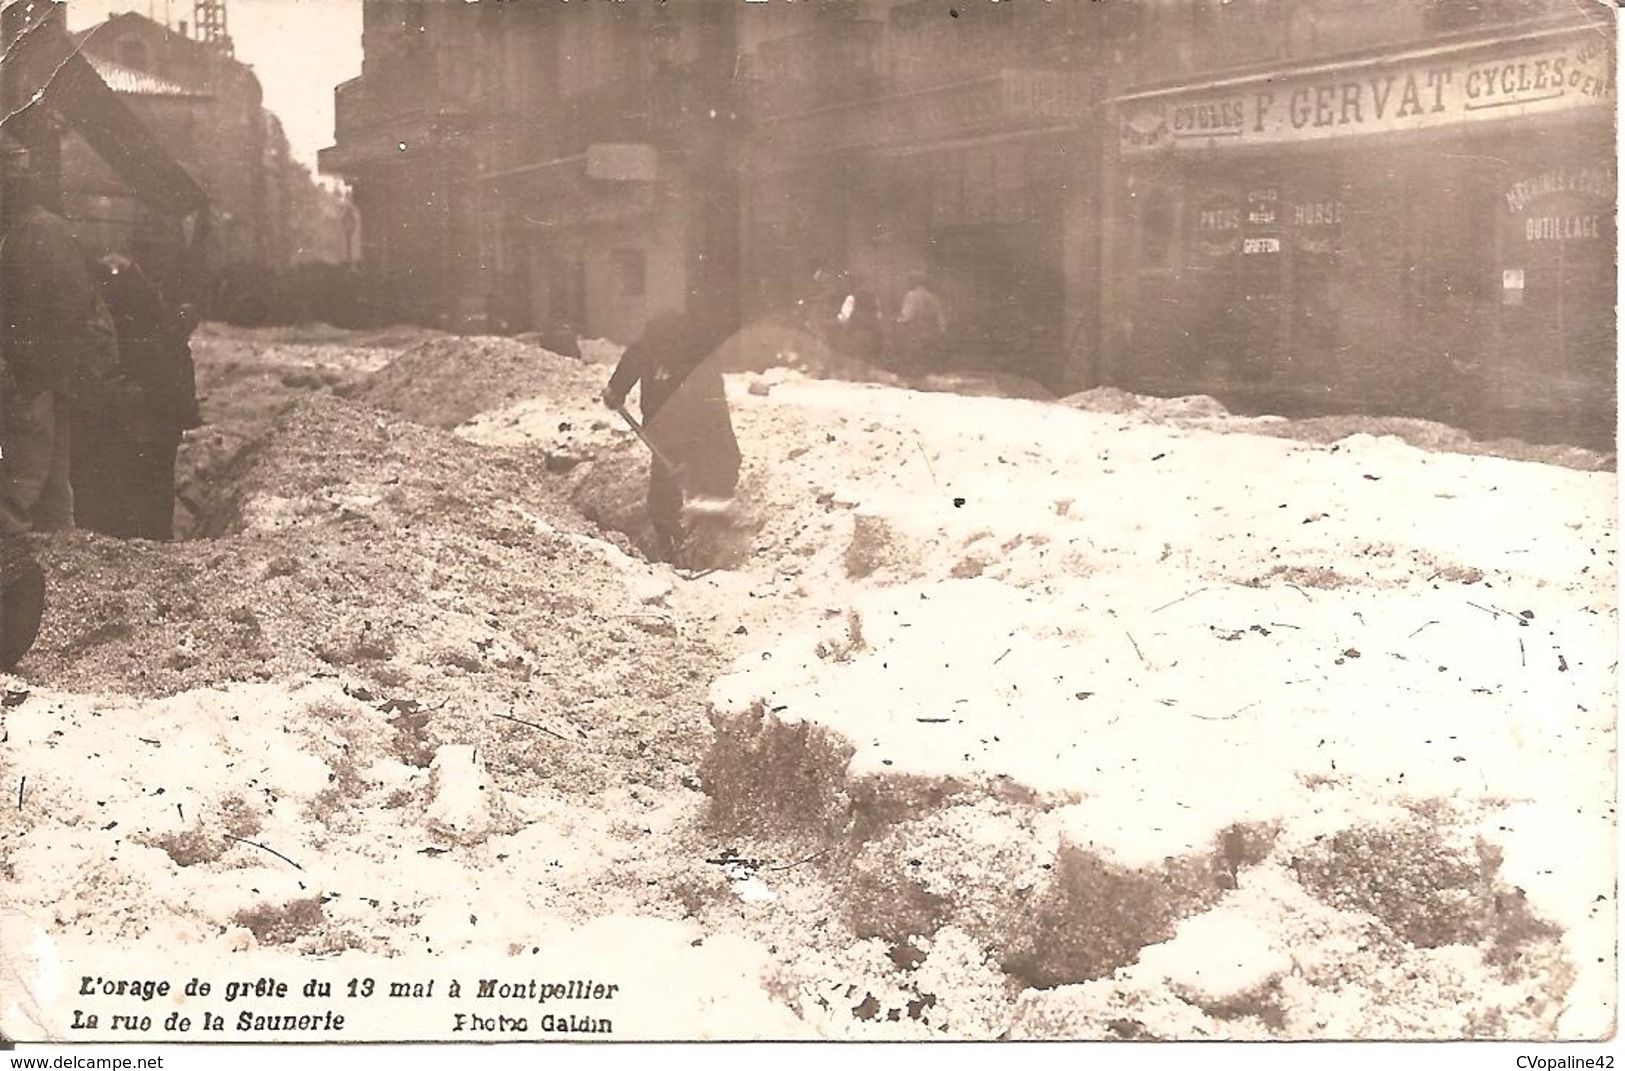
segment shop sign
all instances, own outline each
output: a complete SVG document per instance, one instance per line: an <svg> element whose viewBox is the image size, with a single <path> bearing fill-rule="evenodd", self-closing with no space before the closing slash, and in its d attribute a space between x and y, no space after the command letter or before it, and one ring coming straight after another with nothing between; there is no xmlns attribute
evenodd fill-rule
<svg viewBox="0 0 1625 1071"><path fill-rule="evenodd" d="M1120 102L1119 146L1125 155L1168 149L1203 149L1311 141L1345 136L1409 131L1508 117L1551 113L1586 107L1611 108L1616 95L1611 35L1597 29L1486 51L1404 58L1321 74L1286 75L1191 93L1126 98Z"/></svg>
<svg viewBox="0 0 1625 1071"><path fill-rule="evenodd" d="M1281 242L1277 233L1279 228L1280 187L1272 186L1250 188L1246 198L1246 221L1248 233L1242 238L1241 251L1244 256L1278 254L1281 250Z"/></svg>
<svg viewBox="0 0 1625 1071"><path fill-rule="evenodd" d="M1296 237L1297 248L1306 253L1318 255L1329 254L1334 250L1346 212L1344 201L1336 199L1317 199L1293 202L1287 215L1287 224Z"/></svg>
<svg viewBox="0 0 1625 1071"><path fill-rule="evenodd" d="M1249 227L1259 227L1273 229L1278 223L1279 188L1271 186L1252 189L1248 194L1248 216L1247 220Z"/></svg>
<svg viewBox="0 0 1625 1071"><path fill-rule="evenodd" d="M1198 247L1203 256L1212 259L1219 259L1234 253L1239 246L1242 217L1242 209L1230 195L1219 195L1210 198L1201 204L1197 213L1196 223Z"/></svg>
<svg viewBox="0 0 1625 1071"><path fill-rule="evenodd" d="M1614 169L1603 166L1556 166L1517 179L1504 190L1504 203L1509 216L1513 240L1540 246L1562 243L1612 241L1616 183Z"/></svg>
<svg viewBox="0 0 1625 1071"><path fill-rule="evenodd" d="M1220 259L1238 252L1244 257L1265 256L1281 253L1288 238L1306 252L1324 254L1333 250L1346 213L1342 200L1294 200L1283 198L1279 185L1249 187L1239 200L1233 192L1212 194L1200 203L1196 216L1196 236L1199 253L1207 259Z"/></svg>
<svg viewBox="0 0 1625 1071"><path fill-rule="evenodd" d="M1344 202L1338 200L1296 202L1291 209L1291 224L1297 228L1319 228L1340 226L1343 221L1345 210Z"/></svg>

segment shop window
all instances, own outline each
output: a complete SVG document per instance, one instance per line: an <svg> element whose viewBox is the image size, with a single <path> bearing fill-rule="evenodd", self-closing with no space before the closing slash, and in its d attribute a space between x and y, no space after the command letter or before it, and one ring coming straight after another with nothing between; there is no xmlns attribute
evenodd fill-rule
<svg viewBox="0 0 1625 1071"><path fill-rule="evenodd" d="M1334 257L1341 252L1343 229L1348 208L1341 189L1334 184L1298 187L1283 207L1283 223L1297 252L1307 259Z"/></svg>
<svg viewBox="0 0 1625 1071"><path fill-rule="evenodd" d="M618 292L622 298L643 298L646 293L646 255L641 249L618 249L613 251L612 256L617 282Z"/></svg>
<svg viewBox="0 0 1625 1071"><path fill-rule="evenodd" d="M1171 188L1154 184L1136 193L1140 204L1140 218L1138 263L1141 270L1158 271L1171 269L1175 264L1179 226L1177 201Z"/></svg>

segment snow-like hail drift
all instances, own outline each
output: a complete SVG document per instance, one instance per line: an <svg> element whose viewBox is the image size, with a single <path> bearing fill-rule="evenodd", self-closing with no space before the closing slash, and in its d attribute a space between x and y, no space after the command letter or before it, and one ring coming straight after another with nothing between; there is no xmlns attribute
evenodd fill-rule
<svg viewBox="0 0 1625 1071"><path fill-rule="evenodd" d="M1593 1038L1614 1022L1615 477L1610 460L1578 451L1473 443L1436 426L1343 418L1344 426L1232 417L1210 399L1159 401L1103 391L1049 403L818 379L782 369L729 376L751 546L736 568L679 572L638 557L646 452L596 399L616 350L591 344L578 362L511 340L208 332L197 345L211 425L186 445L181 467L197 540L163 546L67 536L45 546L53 608L39 647L7 685L0 767L0 904L33 949L40 929L64 965L134 976L180 962L304 978L319 963L355 974L547 982L542 964L584 964L580 985L617 984L620 1004L562 1008L564 1030L614 1021L614 1037ZM62 1029L73 1000L62 978L0 1006L0 1031ZM451 1037L444 987L376 1028L382 1038Z"/></svg>

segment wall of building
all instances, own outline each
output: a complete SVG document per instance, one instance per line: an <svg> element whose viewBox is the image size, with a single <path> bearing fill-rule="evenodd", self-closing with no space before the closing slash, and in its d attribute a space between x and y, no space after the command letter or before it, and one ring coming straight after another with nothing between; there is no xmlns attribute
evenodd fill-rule
<svg viewBox="0 0 1625 1071"><path fill-rule="evenodd" d="M629 340L653 310L682 305L690 289L737 288L736 208L725 189L733 171L728 146L705 131L706 123L729 124L732 10L724 4L685 8L679 18L642 4L425 5L370 2L364 7L364 65L362 79L339 89L338 143L325 159L355 183L366 229L364 259L396 305L440 324L474 330L515 323L544 328L566 318L584 333ZM584 161L592 145L646 145L659 161L654 178L588 176ZM439 175L433 182L395 174L397 162L433 152ZM709 169L714 180L691 186L684 176ZM728 200L725 225L706 205ZM389 92L409 81L411 95ZM642 256L641 287L633 263Z"/></svg>
<svg viewBox="0 0 1625 1071"><path fill-rule="evenodd" d="M1209 392L1233 404L1279 410L1361 410L1431 417L1482 431L1551 434L1562 424L1595 425L1602 437L1611 434L1614 400L1613 57L1608 39L1570 9L1520 4L1501 21L1440 30L1435 8L1414 4L1380 26L1397 42L1333 60L1215 71L1121 95L1118 102L1119 140L1111 187L1122 223L1110 235L1110 300L1120 312L1103 333L1113 383L1163 393Z"/></svg>
<svg viewBox="0 0 1625 1071"><path fill-rule="evenodd" d="M1576 310L1613 275L1572 238L1527 250L1517 297L1508 226L1493 209L1544 152L1578 173L1598 170L1578 147L1613 144L1607 123L1581 119L1570 133L1537 134L1556 118L1438 117L1443 83L1428 55L1452 55L1453 94L1512 36L1580 14L1560 0L1411 0L1146 0L1133 4L976 3L947 8L930 0L850 0L812 5L483 5L369 4L366 84L341 90L340 144L362 161L346 171L373 188L368 254L418 301L453 300L441 319L478 319L479 294L523 293L532 323L569 318L582 332L628 338L656 306L695 293L733 292L748 315L790 313L809 294L815 266L845 271L893 317L912 272L930 271L954 329L945 365L1026 375L1060 392L1108 383L1179 394L1209 389L1259 403L1458 414L1520 405L1563 409L1595 397L1602 330ZM586 175L581 161L594 143L647 143L661 160L651 206L625 214L625 189ZM438 140L444 191L387 178L395 129ZM345 93L369 102L373 142L344 130ZM388 111L381 91L416 71L427 90ZM1597 106L1613 105L1611 82L1593 87ZM511 182L486 183L490 172L525 173ZM1401 108L1422 118L1394 127Z"/></svg>
<svg viewBox="0 0 1625 1071"><path fill-rule="evenodd" d="M257 79L247 67L218 51L138 14L116 15L83 35L85 52L143 71L206 95L192 104L206 136L193 138L191 154L171 149L209 192L216 214L220 256L229 261L258 261L267 258L273 238L265 219L267 194L263 168L243 165L243 161L261 161L266 150L261 90ZM149 107L137 99L137 109Z"/></svg>
<svg viewBox="0 0 1625 1071"><path fill-rule="evenodd" d="M1097 56L1090 5L970 4L954 7L917 0L864 0L840 6L810 6L799 14L747 9L741 16L742 68L750 73L756 125L744 223L751 296L765 310L801 295L815 264L843 270L878 297L885 319L894 319L912 274L925 270L948 313L952 338L937 371L963 368L1020 374L1066 390L1093 361L1097 302L1088 290L1098 270L1090 248L1098 228L1099 114L1091 109L1088 69ZM1044 111L1064 94L1069 105Z"/></svg>

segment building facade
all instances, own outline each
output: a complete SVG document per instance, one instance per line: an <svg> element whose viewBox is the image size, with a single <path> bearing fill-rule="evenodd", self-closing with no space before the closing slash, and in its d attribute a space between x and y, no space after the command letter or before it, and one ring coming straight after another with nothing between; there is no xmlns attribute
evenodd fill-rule
<svg viewBox="0 0 1625 1071"><path fill-rule="evenodd" d="M853 284L875 293L884 319L895 318L910 275L923 271L943 302L951 327L945 365L1019 374L1061 390L1094 360L1098 292L1099 146L1105 70L1100 62L1099 5L1004 2L948 5L934 0L840 0L818 5L746 5L741 15L741 68L747 73L752 124L744 213L747 271L757 308L783 304L819 265L851 273Z"/></svg>
<svg viewBox="0 0 1625 1071"><path fill-rule="evenodd" d="M117 251L133 255L156 278L168 281L169 290L186 271L185 261L190 253L180 217L148 202L141 192L129 186L83 137L69 130L60 145L63 210L82 246L96 255ZM110 89L125 103L164 148L179 159L191 156L200 137L197 119L208 95L152 75L92 56L89 63Z"/></svg>
<svg viewBox="0 0 1625 1071"><path fill-rule="evenodd" d="M1116 139L1107 165L1116 223L1107 236L1106 378L1125 387L1159 393L1207 392L1252 408L1293 411L1357 410L1438 418L1487 433L1565 434L1611 442L1615 407L1615 63L1612 20L1603 8L1529 0L1380 4L1359 0L1240 0L1219 4L1160 1L1116 9Z"/></svg>
<svg viewBox="0 0 1625 1071"><path fill-rule="evenodd" d="M912 274L928 274L952 328L943 366L1019 374L1061 393L1105 384L1154 393L1213 393L1235 407L1313 412L1360 410L1439 417L1480 430L1525 430L1518 421L1610 424L1614 405L1614 50L1608 13L1561 0L1143 0L1127 4L1038 0L830 0L759 3L522 2L463 4L367 2L363 76L337 89L337 138L322 166L353 181L366 268L402 315L468 328L561 326L628 341L651 312L692 299L735 300L747 317L796 309L818 267L844 273L893 319Z"/></svg>
<svg viewBox="0 0 1625 1071"><path fill-rule="evenodd" d="M99 71L67 32L64 5L46 0L18 0L3 7L4 50L0 68L0 127L28 152L46 206L69 217L94 252L112 248L114 233L155 243L162 234L168 241L153 266L177 295L193 301L203 286L199 266L210 213L209 196L145 121L173 119L176 115L160 111L144 118L132 104L138 94L161 98L185 112L187 95L176 86L118 66Z"/></svg>
<svg viewBox="0 0 1625 1071"><path fill-rule="evenodd" d="M265 318L279 301L269 298L276 275L304 262L342 263L346 258L342 196L316 183L308 168L294 159L279 119L263 107L260 85L252 70L233 56L229 38L203 40L190 36L184 23L172 28L136 13L119 14L73 36L82 56L150 134L209 194L210 211L200 248L194 248L195 220L185 228L172 214L158 211L116 173L81 136L70 134L62 145L62 186L65 210L84 246L98 254L115 251L131 254L155 277L174 281L189 262L206 314L232 320Z"/></svg>
<svg viewBox="0 0 1625 1071"><path fill-rule="evenodd" d="M955 16L931 0L833 0L817 4L515 3L483 6L372 2L365 5L364 74L338 89L336 142L321 162L353 183L367 269L396 304L448 326L571 326L583 333L630 340L650 313L700 298L754 316L793 307L818 266L846 272L894 316L912 271L930 272L955 321L956 359L969 362L997 349L999 366L1059 385L1069 375L1068 342L1086 350L1094 344L1097 158L1089 132L1099 124L1099 75L1085 70L1088 4L972 4Z"/></svg>
<svg viewBox="0 0 1625 1071"><path fill-rule="evenodd" d="M211 261L216 264L271 263L278 222L268 214L268 176L264 166L243 166L264 160L267 131L260 84L251 69L236 60L219 44L195 40L181 28L171 28L138 13L118 14L74 36L92 63L124 71L180 93L142 91L146 84L132 78L125 79L133 91L123 93L132 108L209 192L213 206Z"/></svg>
<svg viewBox="0 0 1625 1071"><path fill-rule="evenodd" d="M681 306L692 292L731 302L738 289L737 122L731 66L734 53L732 5L691 5L679 17L663 5L630 3L451 5L368 0L364 7L364 73L337 89L336 144L322 154L322 168L350 181L360 219L364 266L377 292L403 315L468 329L561 327L626 340L635 336L651 311Z"/></svg>

